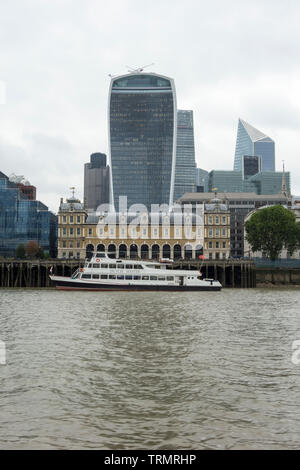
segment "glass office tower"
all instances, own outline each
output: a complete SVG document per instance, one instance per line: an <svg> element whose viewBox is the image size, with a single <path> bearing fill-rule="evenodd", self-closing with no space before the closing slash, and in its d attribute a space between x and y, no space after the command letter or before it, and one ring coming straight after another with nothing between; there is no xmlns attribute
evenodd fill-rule
<svg viewBox="0 0 300 470"><path fill-rule="evenodd" d="M242 171L242 162L243 156L261 156L261 171L264 172L270 171L275 172L275 142L269 137L246 122L239 118L235 153L234 168L235 171Z"/></svg>
<svg viewBox="0 0 300 470"><path fill-rule="evenodd" d="M218 192L226 192L231 193L238 192L242 193L247 192L252 192L256 194L279 194L282 190L283 172L259 172L245 179L243 175L242 171L228 171L212 170L208 176L207 192L213 192L215 187ZM290 194L290 173L286 171L285 176L287 193Z"/></svg>
<svg viewBox="0 0 300 470"><path fill-rule="evenodd" d="M152 204L172 204L173 200L176 153L177 112L175 86L173 79L152 73L133 73L112 78L109 95L108 118L111 178L111 200L117 212L119 208L119 196L127 196L128 209L132 204L144 204L149 210Z"/></svg>
<svg viewBox="0 0 300 470"><path fill-rule="evenodd" d="M195 161L194 133L193 122L193 111L187 110L178 110L177 115L177 135L176 158L175 174L174 193L174 202L185 193L195 191L195 170L196 166Z"/></svg>
<svg viewBox="0 0 300 470"><path fill-rule="evenodd" d="M52 213L48 209L42 202L28 199L18 187L18 185L10 181L6 175L0 171L0 256L9 257L15 256L18 245L22 244L26 245L28 241L34 240L52 257L56 256L57 228L57 217Z"/></svg>

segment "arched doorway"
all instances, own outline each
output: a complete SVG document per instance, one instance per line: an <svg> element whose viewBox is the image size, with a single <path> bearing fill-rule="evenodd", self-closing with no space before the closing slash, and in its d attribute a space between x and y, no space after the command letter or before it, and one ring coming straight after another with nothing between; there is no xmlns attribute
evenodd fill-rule
<svg viewBox="0 0 300 470"><path fill-rule="evenodd" d="M184 259L189 260L187 259L192 259L192 246L190 245L186 245L184 248Z"/></svg>
<svg viewBox="0 0 300 470"><path fill-rule="evenodd" d="M114 244L110 244L109 246L108 244L108 251L107 249L108 257L114 259L116 258L116 246Z"/></svg>
<svg viewBox="0 0 300 470"><path fill-rule="evenodd" d="M92 244L88 244L86 247L86 257L87 259L91 259L94 251L94 245Z"/></svg>
<svg viewBox="0 0 300 470"><path fill-rule="evenodd" d="M148 245L145 245L145 244L141 246L141 258L144 259L149 259L149 249Z"/></svg>
<svg viewBox="0 0 300 470"><path fill-rule="evenodd" d="M171 249L170 245L166 244L163 247L163 258L169 258L170 260L171 256Z"/></svg>
<svg viewBox="0 0 300 470"><path fill-rule="evenodd" d="M180 245L178 244L177 243L174 247L174 260L176 260L181 259L182 255L182 249Z"/></svg>
<svg viewBox="0 0 300 470"><path fill-rule="evenodd" d="M98 244L97 247L97 252L102 252L102 253L106 251L105 246L104 244Z"/></svg>
<svg viewBox="0 0 300 470"><path fill-rule="evenodd" d="M130 244L130 259L137 259L138 255L138 248L136 244L132 244L131 246Z"/></svg>
<svg viewBox="0 0 300 470"><path fill-rule="evenodd" d="M154 244L152 247L152 259L159 259L160 255L160 248L158 244Z"/></svg>
<svg viewBox="0 0 300 470"><path fill-rule="evenodd" d="M127 246L125 244L121 244L119 247L119 258L121 258L125 259L127 256Z"/></svg>

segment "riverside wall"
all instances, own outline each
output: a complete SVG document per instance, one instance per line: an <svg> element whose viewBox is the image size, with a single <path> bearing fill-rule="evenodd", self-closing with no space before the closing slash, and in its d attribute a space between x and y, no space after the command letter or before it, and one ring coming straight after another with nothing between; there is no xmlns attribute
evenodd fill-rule
<svg viewBox="0 0 300 470"><path fill-rule="evenodd" d="M84 260L56 260L4 260L0 261L0 288L48 288L53 287L52 283L49 277L51 265L52 267L52 273L56 275L69 276L78 268L83 267ZM185 269L201 271L204 277L217 279L221 282L223 287L244 288L252 288L256 287L257 281L257 272L253 261L227 260L205 260L204 262L189 260L178 260L173 263L174 269ZM259 280L263 279L263 275L261 275Z"/></svg>

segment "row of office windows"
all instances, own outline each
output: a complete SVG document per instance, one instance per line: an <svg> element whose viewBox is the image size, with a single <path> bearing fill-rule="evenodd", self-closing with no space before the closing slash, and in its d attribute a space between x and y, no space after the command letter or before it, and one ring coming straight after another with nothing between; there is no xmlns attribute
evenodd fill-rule
<svg viewBox="0 0 300 470"><path fill-rule="evenodd" d="M74 248L76 244L76 248L80 248L81 246L81 242L79 241L78 240L75 245L75 242L71 241L67 242L66 240L62 240L60 244L60 247L65 248Z"/></svg>
<svg viewBox="0 0 300 470"><path fill-rule="evenodd" d="M208 233L208 237L227 237L228 232L227 228L223 228L221 229L217 228L213 229L214 228L209 228L207 232Z"/></svg>
<svg viewBox="0 0 300 470"><path fill-rule="evenodd" d="M78 223L76 224L84 223L84 216L78 215L62 215L64 216L60 216L60 223L64 223L62 224L69 223L69 224Z"/></svg>
<svg viewBox="0 0 300 470"><path fill-rule="evenodd" d="M208 215L207 218L208 224L217 224L215 225L223 224L227 224L227 216L223 216L215 215L216 216Z"/></svg>
<svg viewBox="0 0 300 470"><path fill-rule="evenodd" d="M78 228L69 227L71 228L62 227L64 228L59 229L62 236L70 236L72 237L76 235L77 236L81 236L81 228L77 227Z"/></svg>
<svg viewBox="0 0 300 470"><path fill-rule="evenodd" d="M209 241L207 245L208 248L211 249L215 248L218 249L223 248L221 249L226 249L227 247L227 242L223 241L223 242L216 241L216 242Z"/></svg>
<svg viewBox="0 0 300 470"><path fill-rule="evenodd" d="M131 228L127 230L126 228L120 226L119 231L119 236L122 238L128 235L134 238L136 238L138 235L142 237L148 237L149 233L149 228L140 228L140 230L136 230L136 228ZM187 237L191 237L195 233L195 229L191 227L185 227L181 228L174 228L174 235L177 239L183 235ZM159 228L152 228L151 231L152 237L157 237L161 235L163 238L167 238L171 236L171 231L169 227L164 227L160 230ZM103 228L98 228L98 234L100 238L104 236L116 237L116 232L117 232L115 227L112 227L107 230ZM202 238L202 232L201 228L198 228L196 233L198 238ZM88 229L88 235L91 236L92 234L92 229Z"/></svg>

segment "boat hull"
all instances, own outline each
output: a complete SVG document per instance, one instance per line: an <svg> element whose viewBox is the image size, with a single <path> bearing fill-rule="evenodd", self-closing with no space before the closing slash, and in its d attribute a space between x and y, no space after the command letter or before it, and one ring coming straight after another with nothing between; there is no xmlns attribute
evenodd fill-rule
<svg viewBox="0 0 300 470"><path fill-rule="evenodd" d="M221 286L209 284L200 286L192 286L164 285L147 285L125 284L108 284L81 282L69 280L54 280L57 289L61 290L94 291L221 291Z"/></svg>

